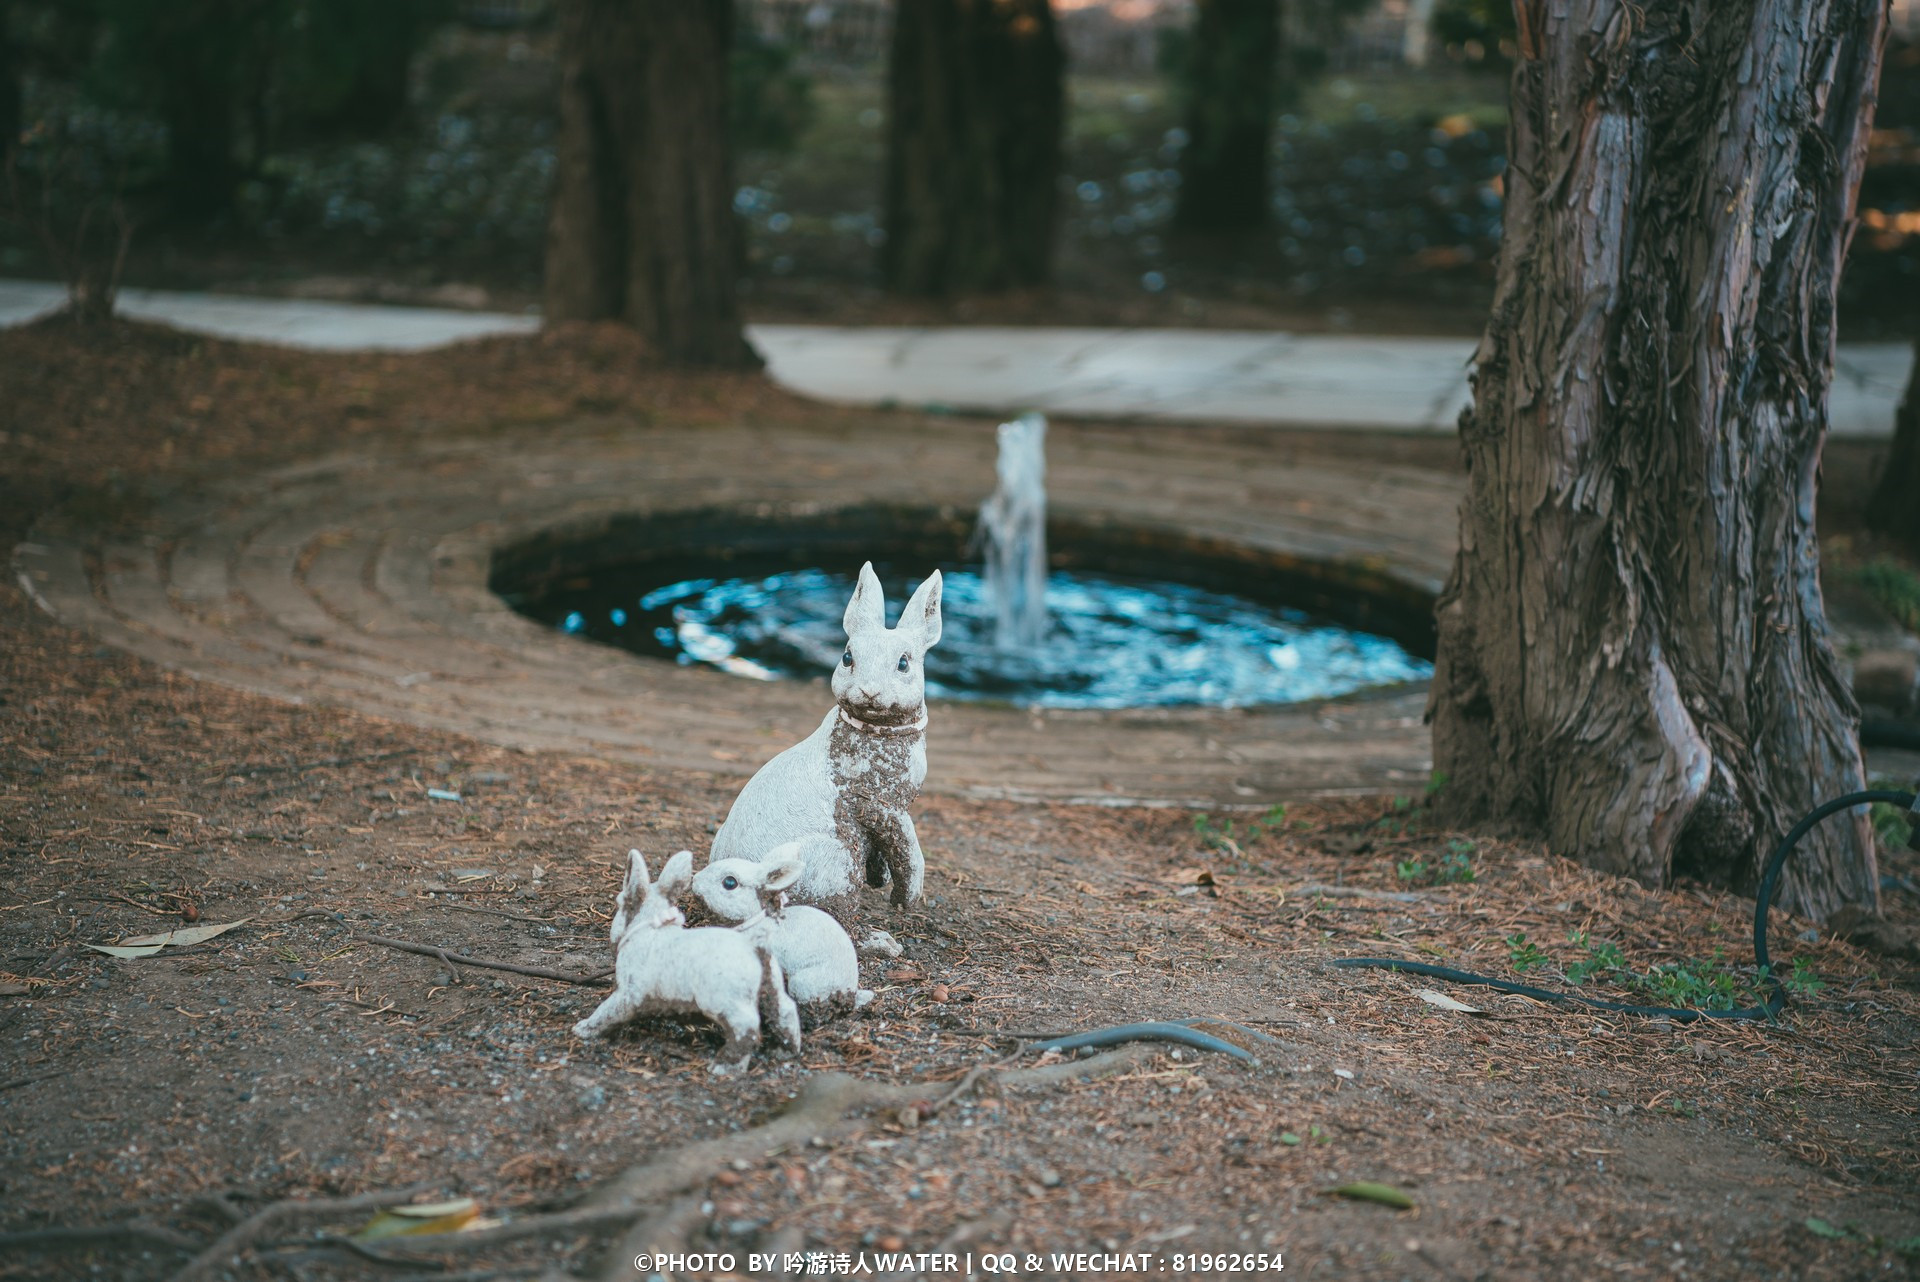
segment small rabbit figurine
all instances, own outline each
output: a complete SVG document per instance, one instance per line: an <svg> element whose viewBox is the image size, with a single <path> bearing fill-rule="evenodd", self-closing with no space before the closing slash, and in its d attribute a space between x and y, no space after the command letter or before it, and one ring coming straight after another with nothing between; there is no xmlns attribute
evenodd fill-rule
<svg viewBox="0 0 1920 1282"><path fill-rule="evenodd" d="M611 931L616 956L615 991L573 1029L581 1039L591 1039L636 1016L696 1012L718 1023L728 1038L714 1073L743 1070L760 1042L763 1026L768 1026L791 1052L799 1053L801 1033L797 1008L785 990L784 975L771 953L737 931L722 927L687 928L675 903L691 880L693 855L684 849L670 858L657 881L650 884L644 857L632 849L625 883L617 898Z"/></svg>
<svg viewBox="0 0 1920 1282"><path fill-rule="evenodd" d="M891 903L904 906L921 898L925 863L908 807L917 797L926 773L924 655L941 637L941 575L937 570L913 592L895 629L886 628L883 591L870 562L863 567L843 619L849 642L831 681L837 705L809 737L775 756L748 781L716 834L710 859L758 859L777 847L797 841L804 871L789 893L800 902L831 905L853 896L860 871L873 888L892 880Z"/></svg>
<svg viewBox="0 0 1920 1282"><path fill-rule="evenodd" d="M708 910L772 954L784 972L788 992L799 1007L804 1022L811 1024L851 1010L872 1000L873 992L859 988L858 958L850 936L830 914L804 905L786 906L784 890L798 880L804 868L797 842L770 851L763 861L728 858L711 862L692 879L692 891Z"/></svg>

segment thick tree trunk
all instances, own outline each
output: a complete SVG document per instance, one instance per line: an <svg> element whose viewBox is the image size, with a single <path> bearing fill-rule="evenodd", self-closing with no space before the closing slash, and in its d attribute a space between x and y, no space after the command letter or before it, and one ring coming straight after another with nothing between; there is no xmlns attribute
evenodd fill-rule
<svg viewBox="0 0 1920 1282"><path fill-rule="evenodd" d="M4 166L7 155L17 145L23 125L22 89L18 56L11 33L11 4L4 0L0 0L0 166Z"/></svg>
<svg viewBox="0 0 1920 1282"><path fill-rule="evenodd" d="M243 172L236 150L236 93L229 68L208 68L204 74L185 68L168 76L161 97L161 113L167 129L166 173L169 210L182 223L200 223L231 211Z"/></svg>
<svg viewBox="0 0 1920 1282"><path fill-rule="evenodd" d="M1862 785L1856 708L1831 652L1812 517L1833 360L1835 292L1862 168L1887 14L1880 0L1758 0L1643 7L1621 0L1520 0L1506 222L1493 315L1475 358L1474 401L1460 425L1470 477L1455 568L1438 607L1439 651L1430 710L1444 804L1459 821L1499 822L1543 835L1560 854L1655 885L1680 872L1744 889L1787 824L1818 801ZM1813 916L1877 901L1877 874L1864 815L1834 819L1804 842L1785 879L1782 904Z"/></svg>
<svg viewBox="0 0 1920 1282"><path fill-rule="evenodd" d="M750 367L759 363L743 335L736 290L740 255L727 127L731 0L566 0L561 6L561 132L546 261L545 314L550 321L618 319L633 325L671 362L697 366Z"/></svg>
<svg viewBox="0 0 1920 1282"><path fill-rule="evenodd" d="M1044 284L1050 271L1064 112L1062 52L1048 0L900 0L895 19L889 78L890 121L882 267L887 289L898 294L933 297Z"/></svg>
<svg viewBox="0 0 1920 1282"><path fill-rule="evenodd" d="M1183 231L1206 233L1255 231L1267 222L1271 134L1276 105L1276 77L1280 46L1280 0L1199 0L1188 61L1183 75L1188 141L1180 160L1181 184L1175 225Z"/></svg>
<svg viewBox="0 0 1920 1282"><path fill-rule="evenodd" d="M1898 414L1890 456L1878 482L1867 513L1868 527L1902 546L1910 555L1920 559L1920 340L1916 340L1914 364Z"/></svg>

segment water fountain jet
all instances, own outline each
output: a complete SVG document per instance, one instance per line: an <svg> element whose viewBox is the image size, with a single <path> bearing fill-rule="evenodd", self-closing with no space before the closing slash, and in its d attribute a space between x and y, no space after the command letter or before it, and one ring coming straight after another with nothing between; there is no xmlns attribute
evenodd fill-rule
<svg viewBox="0 0 1920 1282"><path fill-rule="evenodd" d="M1035 411L998 426L997 487L981 506L976 541L984 550L984 587L995 612L994 648L1004 652L1031 653L1045 641L1048 632L1045 460L1046 419Z"/></svg>

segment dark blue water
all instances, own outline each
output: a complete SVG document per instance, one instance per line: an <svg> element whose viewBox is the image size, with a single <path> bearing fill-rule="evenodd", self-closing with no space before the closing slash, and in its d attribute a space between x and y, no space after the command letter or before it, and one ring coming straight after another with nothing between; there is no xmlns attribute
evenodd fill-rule
<svg viewBox="0 0 1920 1282"><path fill-rule="evenodd" d="M1026 706L1105 709L1197 705L1234 707L1321 699L1429 677L1432 667L1388 639L1339 627L1308 615L1190 586L1064 571L1049 575L1047 596L1052 622L1047 640L1030 653L1009 654L993 647L993 612L976 571L955 569L945 575L942 640L927 658L928 693L947 699L1004 701ZM599 576L590 587L543 600L538 613L566 631L633 650L764 680L824 677L837 662L846 639L841 620L854 583L852 576L808 569L737 578L695 578L652 588ZM917 580L882 571L892 623Z"/></svg>

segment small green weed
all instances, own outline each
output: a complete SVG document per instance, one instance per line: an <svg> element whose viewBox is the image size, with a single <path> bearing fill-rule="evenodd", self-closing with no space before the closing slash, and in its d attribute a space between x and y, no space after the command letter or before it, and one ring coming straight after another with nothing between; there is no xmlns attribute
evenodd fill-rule
<svg viewBox="0 0 1920 1282"><path fill-rule="evenodd" d="M1519 932L1503 939L1507 946L1510 963L1516 972L1522 973L1545 966L1549 959L1547 954L1527 939L1525 932Z"/></svg>
<svg viewBox="0 0 1920 1282"><path fill-rule="evenodd" d="M1269 807L1260 817L1249 821L1243 840L1237 833L1235 820L1231 817L1217 818L1205 813L1196 814L1193 821L1194 830L1204 847L1236 854L1259 841L1270 832L1284 831L1286 824L1286 805L1279 804Z"/></svg>
<svg viewBox="0 0 1920 1282"><path fill-rule="evenodd" d="M1856 1223L1849 1221L1837 1226L1819 1217L1810 1216L1803 1219L1803 1227L1816 1236L1831 1240L1856 1242L1876 1252L1890 1251L1909 1260L1920 1259L1920 1236L1888 1240L1862 1230Z"/></svg>
<svg viewBox="0 0 1920 1282"><path fill-rule="evenodd" d="M1811 966L1805 958L1796 958L1790 973L1780 981L1789 994L1799 997L1811 997L1823 990L1825 985L1813 971Z"/></svg>
<svg viewBox="0 0 1920 1282"><path fill-rule="evenodd" d="M1710 1009L1733 1009L1737 1004L1736 997L1744 987L1739 977L1723 964L1722 950L1716 949L1712 959L1704 963L1693 960L1659 964L1644 975L1635 977L1639 986L1647 990L1662 1004L1678 1007Z"/></svg>
<svg viewBox="0 0 1920 1282"><path fill-rule="evenodd" d="M1403 883L1411 885L1444 884L1468 884L1476 880L1471 857L1477 852L1473 841L1456 838L1449 841L1446 851L1430 864L1425 857L1419 856L1397 862L1395 868L1397 878Z"/></svg>
<svg viewBox="0 0 1920 1282"><path fill-rule="evenodd" d="M1616 945L1606 941L1592 943L1585 932L1575 931L1569 937L1569 942L1584 951L1585 955L1577 958L1566 967L1566 977L1571 982L1578 986L1597 979L1610 978L1627 970L1625 959Z"/></svg>
<svg viewBox="0 0 1920 1282"><path fill-rule="evenodd" d="M1567 940L1580 953L1563 967L1567 980L1574 985L1607 982L1644 993L1659 1004L1685 1008L1730 1009L1744 1003L1758 1003L1765 971L1750 980L1742 968L1727 963L1724 950L1716 947L1709 958L1663 963L1641 973L1631 969L1619 948L1609 941L1592 941L1585 931L1574 931ZM1791 973L1782 978L1782 985L1792 996L1813 996L1825 986L1804 959L1795 959Z"/></svg>
<svg viewBox="0 0 1920 1282"><path fill-rule="evenodd" d="M1412 799L1404 796L1396 796L1390 802L1387 813L1375 821L1374 828L1389 835L1396 836L1402 835L1410 831L1417 819L1416 808Z"/></svg>
<svg viewBox="0 0 1920 1282"><path fill-rule="evenodd" d="M1203 846L1209 849L1238 850L1238 843L1234 838L1235 824L1232 818L1217 820L1211 815L1201 813L1194 816L1193 827Z"/></svg>

